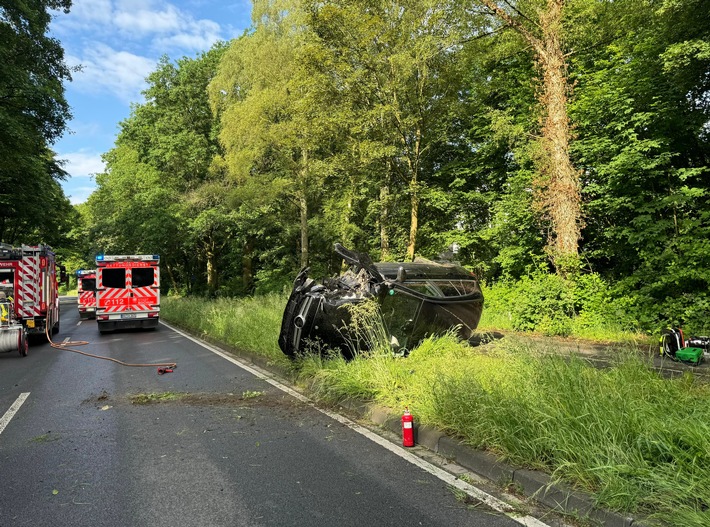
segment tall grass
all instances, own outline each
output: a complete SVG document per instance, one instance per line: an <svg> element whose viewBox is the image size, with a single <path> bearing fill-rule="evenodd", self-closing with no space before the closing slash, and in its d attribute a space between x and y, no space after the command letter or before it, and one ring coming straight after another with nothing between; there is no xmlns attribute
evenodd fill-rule
<svg viewBox="0 0 710 527"><path fill-rule="evenodd" d="M305 359L301 375L317 395L332 400L353 396L364 397L397 408L410 407L420 423L430 424L459 437L475 448L486 449L513 463L550 472L556 479L568 482L594 493L600 505L621 511L646 514L671 526L710 526L710 389L689 376L673 380L663 379L635 354L624 354L614 366L600 371L579 357L552 355L546 350L503 340L486 352L459 344L452 336L426 341L405 360L382 353L349 361Z"/></svg>
<svg viewBox="0 0 710 527"><path fill-rule="evenodd" d="M314 397L333 402L354 396L398 409L409 406L419 423L435 426L478 448L487 450L515 464L547 471L554 477L592 492L601 506L634 514L644 514L673 527L710 526L710 387L689 376L665 380L631 349L619 353L616 362L602 371L576 355L562 356L545 346L519 341L513 335L476 349L462 344L452 334L426 340L405 358L392 356L387 346L376 346L374 351L358 354L349 362L338 356L308 355L297 363L298 382L307 387ZM208 334L233 345L265 355L275 362L289 363L276 345L286 295L272 295L253 299L212 301L168 298L163 302L163 317L199 333ZM380 327L367 328L366 320L356 319L366 339L382 342Z"/></svg>
<svg viewBox="0 0 710 527"><path fill-rule="evenodd" d="M279 348L277 341L284 307L286 302L286 295L275 293L254 298L228 299L210 300L198 297L163 297L161 303L161 318L201 335L208 335L234 347L262 355L271 361L285 365L290 363Z"/></svg>

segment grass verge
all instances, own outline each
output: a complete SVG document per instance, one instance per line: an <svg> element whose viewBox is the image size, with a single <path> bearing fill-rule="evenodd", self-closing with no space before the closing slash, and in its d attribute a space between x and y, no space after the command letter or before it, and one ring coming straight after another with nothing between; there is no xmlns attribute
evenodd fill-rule
<svg viewBox="0 0 710 527"><path fill-rule="evenodd" d="M387 352L372 352L347 361L339 357L307 356L295 365L299 383L308 388L314 398L334 403L347 398L360 398L398 409L409 406L419 423L437 427L477 448L487 450L512 463L549 472L553 477L592 492L601 506L635 515L644 514L664 525L683 527L710 526L710 387L695 380L691 375L665 380L631 349L619 352L613 365L601 371L579 356L558 354L553 349L508 337L478 349L461 344L452 335L425 341L406 358L393 357ZM166 299L162 314L167 320L284 364L289 364L276 346L285 296L275 295L253 299L208 301L188 299Z"/></svg>
<svg viewBox="0 0 710 527"><path fill-rule="evenodd" d="M262 355L272 362L287 365L291 364L279 348L277 340L286 299L284 294L272 294L254 298L209 300L197 297L182 298L178 297L162 297L161 302L161 318L201 335L208 335L234 347Z"/></svg>

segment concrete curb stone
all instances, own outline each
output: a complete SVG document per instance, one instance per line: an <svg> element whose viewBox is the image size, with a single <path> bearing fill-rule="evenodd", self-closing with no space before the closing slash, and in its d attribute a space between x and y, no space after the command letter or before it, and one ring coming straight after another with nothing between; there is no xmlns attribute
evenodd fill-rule
<svg viewBox="0 0 710 527"><path fill-rule="evenodd" d="M454 439L445 436L440 439L438 449L438 453L448 459L454 460L458 464L478 474L503 487L513 482L514 470L513 468L499 461L496 457L489 453L482 451L476 450Z"/></svg>
<svg viewBox="0 0 710 527"><path fill-rule="evenodd" d="M442 439L446 437L444 433L433 427L425 425L417 425L415 422L414 431L414 437L415 443L420 445L434 452L439 453L439 444Z"/></svg>
<svg viewBox="0 0 710 527"><path fill-rule="evenodd" d="M572 489L562 483L553 483L552 478L546 473L514 467L502 462L495 456L489 453L477 450L455 439L432 427L419 425L416 421L414 427L416 444L422 446L502 487L512 483L520 488L523 494L555 511L590 519L597 524L606 527L643 527L643 524L631 517L594 507L592 495ZM360 402L356 404L351 400L340 404L345 408L395 434L401 434L401 426L400 417L387 408Z"/></svg>

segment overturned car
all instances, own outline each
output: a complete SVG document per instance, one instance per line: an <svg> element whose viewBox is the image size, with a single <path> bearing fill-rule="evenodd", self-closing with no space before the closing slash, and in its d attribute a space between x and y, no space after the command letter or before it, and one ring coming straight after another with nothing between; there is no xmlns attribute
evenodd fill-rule
<svg viewBox="0 0 710 527"><path fill-rule="evenodd" d="M366 350L368 346L352 327L352 307L375 299L387 339L394 352L405 355L425 337L455 328L462 339L468 340L479 323L483 307L483 297L479 283L474 275L459 265L424 262L398 263L392 262L374 263L367 255L346 249L337 243L334 250L351 268L339 277L319 283L308 277L309 268L302 269L295 280L292 292L285 308L278 342L282 351L291 358L315 349L337 350L348 359L360 351Z"/></svg>

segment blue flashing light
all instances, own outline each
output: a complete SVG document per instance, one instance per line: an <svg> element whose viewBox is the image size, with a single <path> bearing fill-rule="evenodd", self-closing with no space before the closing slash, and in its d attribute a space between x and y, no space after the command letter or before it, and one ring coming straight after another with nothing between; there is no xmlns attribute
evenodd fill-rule
<svg viewBox="0 0 710 527"><path fill-rule="evenodd" d="M154 259L159 260L160 258L160 256L159 255L155 255L154 253L153 257Z"/></svg>
<svg viewBox="0 0 710 527"><path fill-rule="evenodd" d="M102 261L104 260L104 256L102 253L101 255L97 255L96 258L97 261Z"/></svg>

